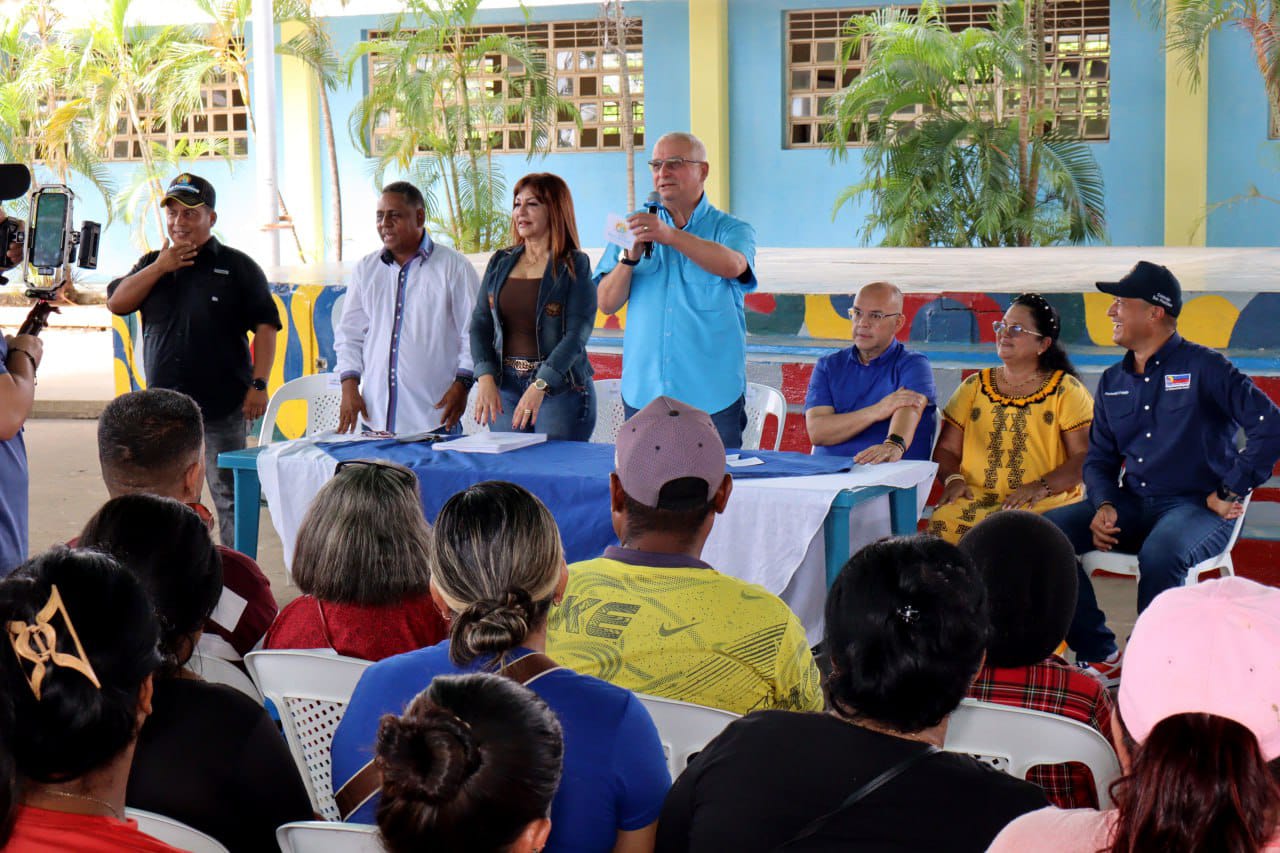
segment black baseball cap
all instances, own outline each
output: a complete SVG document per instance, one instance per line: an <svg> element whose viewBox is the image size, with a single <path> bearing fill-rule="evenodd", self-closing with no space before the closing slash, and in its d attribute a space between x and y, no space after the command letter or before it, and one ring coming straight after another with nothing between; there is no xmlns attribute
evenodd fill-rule
<svg viewBox="0 0 1280 853"><path fill-rule="evenodd" d="M171 182L161 203L173 199L188 207L208 206L211 210L215 208L216 194L212 185L206 180L198 176L187 173L182 173Z"/></svg>
<svg viewBox="0 0 1280 853"><path fill-rule="evenodd" d="M1097 282L1096 286L1099 291L1118 297L1141 299L1164 309L1173 316L1178 316L1182 306L1182 294L1179 282L1167 267L1145 261L1139 261L1133 267L1119 282Z"/></svg>

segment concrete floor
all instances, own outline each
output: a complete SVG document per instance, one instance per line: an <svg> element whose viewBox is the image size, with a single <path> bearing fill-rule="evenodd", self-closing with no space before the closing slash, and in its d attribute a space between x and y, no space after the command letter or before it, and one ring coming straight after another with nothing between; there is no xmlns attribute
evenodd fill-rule
<svg viewBox="0 0 1280 853"><path fill-rule="evenodd" d="M30 541L33 553L76 536L85 522L107 498L101 481L96 452L96 422L91 420L55 420L37 419L27 422L26 437L31 475ZM1135 586L1131 580L1116 578L1094 578L1101 605L1109 615L1109 623L1122 642L1131 630L1135 616ZM261 511L258 562L271 581L273 592L282 606L300 594L288 581L284 571L281 546L267 510L264 506ZM205 505L212 506L206 495Z"/></svg>

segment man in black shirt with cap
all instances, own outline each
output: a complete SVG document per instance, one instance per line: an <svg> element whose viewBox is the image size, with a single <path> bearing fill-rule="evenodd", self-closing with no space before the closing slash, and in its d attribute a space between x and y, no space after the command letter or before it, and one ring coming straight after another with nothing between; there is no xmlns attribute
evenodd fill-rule
<svg viewBox="0 0 1280 853"><path fill-rule="evenodd" d="M263 415L267 402L267 381L275 355L276 333L282 326L263 271L247 254L222 245L211 233L216 220L214 187L200 176L182 173L172 181L163 200L169 235L161 250L145 254L127 275L109 283L107 307L118 316L141 310L144 345L144 366L149 386L180 390L196 400L203 415L207 482L217 511L221 541L230 548L234 542L233 475L216 467L218 453L246 447L246 423ZM254 333L252 362L246 334Z"/></svg>
<svg viewBox="0 0 1280 853"><path fill-rule="evenodd" d="M1247 494L1267 480L1280 453L1280 411L1255 384L1215 350L1184 340L1176 331L1183 298L1179 282L1167 268L1141 260L1118 282L1097 283L1098 290L1116 297L1106 313L1113 323L1113 341L1128 350L1121 362L1107 369L1099 380L1083 478L1087 489L1086 500L1044 514L1068 535L1077 553L1115 549L1139 555L1138 612L1143 611L1160 592L1184 583L1189 568L1224 551ZM1096 601L1092 585L1081 569L1076 612L1067 639L1080 664L1109 686L1119 679L1120 661L1115 640ZM1241 429L1247 441L1239 450L1234 439Z"/></svg>

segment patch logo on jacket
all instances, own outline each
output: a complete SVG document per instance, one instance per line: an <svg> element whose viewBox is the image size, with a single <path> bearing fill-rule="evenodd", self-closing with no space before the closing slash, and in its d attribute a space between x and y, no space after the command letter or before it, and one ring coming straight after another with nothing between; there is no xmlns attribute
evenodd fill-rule
<svg viewBox="0 0 1280 853"><path fill-rule="evenodd" d="M563 311L563 304L556 302L548 302L545 308L546 315L550 317L557 317L561 315Z"/></svg>
<svg viewBox="0 0 1280 853"><path fill-rule="evenodd" d="M1164 377L1166 390L1185 390L1191 387L1191 373L1185 373L1183 374L1168 374Z"/></svg>

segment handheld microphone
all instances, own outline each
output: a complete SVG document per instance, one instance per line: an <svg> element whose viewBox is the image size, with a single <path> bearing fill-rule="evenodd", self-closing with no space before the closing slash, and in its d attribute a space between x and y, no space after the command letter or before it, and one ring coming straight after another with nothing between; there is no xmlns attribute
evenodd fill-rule
<svg viewBox="0 0 1280 853"><path fill-rule="evenodd" d="M661 206L661 197L657 191L653 191L648 196L646 200L646 209L648 213L656 215ZM648 241L645 246L644 257L651 257L653 252L653 241Z"/></svg>
<svg viewBox="0 0 1280 853"><path fill-rule="evenodd" d="M0 201L9 200L19 198L26 194L31 184L31 173L25 165L10 163L0 164Z"/></svg>

